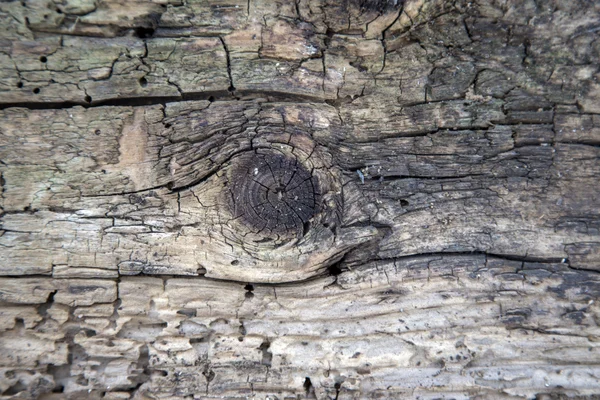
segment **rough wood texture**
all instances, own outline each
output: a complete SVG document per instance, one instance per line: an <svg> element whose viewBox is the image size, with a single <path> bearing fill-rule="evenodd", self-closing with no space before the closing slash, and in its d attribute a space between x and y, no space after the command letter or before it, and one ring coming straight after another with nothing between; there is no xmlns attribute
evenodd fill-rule
<svg viewBox="0 0 600 400"><path fill-rule="evenodd" d="M600 392L600 88L600 5L590 1L353 1L167 0L145 1L29 0L0 3L0 331L0 392L3 398L179 399L237 398L278 399L591 398Z"/></svg>

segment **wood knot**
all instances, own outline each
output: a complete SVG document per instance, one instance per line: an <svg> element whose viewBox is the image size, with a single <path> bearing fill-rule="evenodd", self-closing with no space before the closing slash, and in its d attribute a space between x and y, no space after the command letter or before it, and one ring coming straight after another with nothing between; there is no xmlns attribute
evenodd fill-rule
<svg viewBox="0 0 600 400"><path fill-rule="evenodd" d="M320 209L320 192L318 178L299 160L292 154L286 154L272 149L263 149L258 151L245 154L237 158L230 177L231 190L230 205L232 215L265 239L298 238L306 234L310 226L310 220Z"/></svg>
<svg viewBox="0 0 600 400"><path fill-rule="evenodd" d="M373 227L346 228L342 226L344 209L342 187L343 175L326 148L317 144L311 136L303 133L285 134L270 131L254 136L249 149L238 151L228 157L214 174L185 190L178 192L177 205L188 236L193 243L194 255L205 276L239 281L280 283L302 280L327 271L327 267L337 261L351 248L372 238L376 233ZM205 236L207 240L197 239Z"/></svg>

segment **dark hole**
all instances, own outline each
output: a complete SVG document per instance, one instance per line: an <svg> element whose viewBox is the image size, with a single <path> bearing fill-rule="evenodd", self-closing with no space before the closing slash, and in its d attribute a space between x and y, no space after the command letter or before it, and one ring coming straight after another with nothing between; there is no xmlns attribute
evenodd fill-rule
<svg viewBox="0 0 600 400"><path fill-rule="evenodd" d="M341 274L342 273L342 269L340 268L339 263L335 263L337 264L333 264L328 267L328 271L331 276L337 276Z"/></svg>
<svg viewBox="0 0 600 400"><path fill-rule="evenodd" d="M83 329L82 328L82 332L86 335L87 338L96 336L97 334L95 330L87 328Z"/></svg>
<svg viewBox="0 0 600 400"><path fill-rule="evenodd" d="M147 86L148 82L146 78L144 77L143 77L139 79L139 82L140 86L145 87Z"/></svg>
<svg viewBox="0 0 600 400"><path fill-rule="evenodd" d="M57 292L56 290L52 292L50 292L48 297L46 301L46 303L42 304L38 307L38 312L42 317L46 317L48 309L51 307L54 301L54 297Z"/></svg>
<svg viewBox="0 0 600 400"><path fill-rule="evenodd" d="M268 351L270 347L270 341L266 341L261 344L259 348L262 352L262 359L261 364L269 366L271 366L272 360L272 353Z"/></svg>
<svg viewBox="0 0 600 400"><path fill-rule="evenodd" d="M310 229L310 222L308 221L303 223L303 236L306 236L308 232Z"/></svg>
<svg viewBox="0 0 600 400"><path fill-rule="evenodd" d="M248 299L252 299L254 296L253 292L254 288L252 284L248 284L243 288L247 291L245 294L245 298Z"/></svg>
<svg viewBox="0 0 600 400"><path fill-rule="evenodd" d="M234 266L239 264L239 261L237 260L233 260L232 262L231 260L231 265L235 265Z"/></svg>
<svg viewBox="0 0 600 400"><path fill-rule="evenodd" d="M312 383L309 377L306 377L303 386L307 394L309 393L312 387Z"/></svg>
<svg viewBox="0 0 600 400"><path fill-rule="evenodd" d="M56 13L61 14L63 13L62 10L58 9L57 8Z"/></svg>
<svg viewBox="0 0 600 400"><path fill-rule="evenodd" d="M22 88L23 86L23 82L18 82L17 84L17 88Z"/></svg>
<svg viewBox="0 0 600 400"><path fill-rule="evenodd" d="M92 100L91 96L87 95L84 98L85 102L90 103L92 102Z"/></svg>
<svg viewBox="0 0 600 400"><path fill-rule="evenodd" d="M59 386L55 386L52 390L52 393L63 393L64 391L64 386L62 385L57 385Z"/></svg>
<svg viewBox="0 0 600 400"><path fill-rule="evenodd" d="M40 89L38 88L34 88L33 91L34 94L38 94L40 93Z"/></svg>
<svg viewBox="0 0 600 400"><path fill-rule="evenodd" d="M401 206L404 207L408 206L409 204L409 202L403 199L401 199L400 202Z"/></svg>
<svg viewBox="0 0 600 400"><path fill-rule="evenodd" d="M47 62L47 57L43 56L40 57L40 62L45 63Z"/></svg>
<svg viewBox="0 0 600 400"><path fill-rule="evenodd" d="M138 38L150 38L154 35L155 29L153 28L141 27L139 27L135 29L135 33Z"/></svg>
<svg viewBox="0 0 600 400"><path fill-rule="evenodd" d="M341 386L341 383L337 382L334 384L334 386L336 390L340 390Z"/></svg>
<svg viewBox="0 0 600 400"><path fill-rule="evenodd" d="M177 311L177 314L183 315L189 317L195 317L197 312L196 313L196 309L182 309ZM190 339L190 343L192 343L192 339Z"/></svg>
<svg viewBox="0 0 600 400"><path fill-rule="evenodd" d="M208 101L212 103L213 102L215 101L215 97L214 96L210 96L208 99Z"/></svg>
<svg viewBox="0 0 600 400"><path fill-rule="evenodd" d="M236 90L234 86L233 85L229 87L228 90L230 92L234 92Z"/></svg>
<svg viewBox="0 0 600 400"><path fill-rule="evenodd" d="M96 134L94 135L100 135L101 134L101 130L100 129L96 129L94 133Z"/></svg>
<svg viewBox="0 0 600 400"><path fill-rule="evenodd" d="M329 27L326 31L325 46L328 47L331 42L331 40L335 33L335 31L330 28Z"/></svg>
<svg viewBox="0 0 600 400"><path fill-rule="evenodd" d="M165 128L170 128L172 125L170 123L166 123L168 124L165 124Z"/></svg>

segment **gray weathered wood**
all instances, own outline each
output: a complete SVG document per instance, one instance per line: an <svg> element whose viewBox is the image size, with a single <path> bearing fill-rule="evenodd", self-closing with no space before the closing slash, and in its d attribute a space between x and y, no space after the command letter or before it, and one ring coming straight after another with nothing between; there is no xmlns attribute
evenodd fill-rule
<svg viewBox="0 0 600 400"><path fill-rule="evenodd" d="M594 2L530 1L262 1L28 1L0 3L0 371L1 398L79 399L290 398L347 399L372 398L588 398L600 392L599 318L600 276L600 71L600 6ZM238 204L243 181L265 171L246 161L254 157L267 163L286 159L287 172L271 173L273 179L307 173L318 204L307 222L297 210L294 230L262 209L259 219L241 214L253 209ZM260 182L270 196L270 174Z"/></svg>

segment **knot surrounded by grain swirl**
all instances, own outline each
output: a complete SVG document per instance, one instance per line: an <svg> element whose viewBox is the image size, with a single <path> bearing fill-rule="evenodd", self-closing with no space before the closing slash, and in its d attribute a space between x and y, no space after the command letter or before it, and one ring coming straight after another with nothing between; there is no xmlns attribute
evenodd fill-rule
<svg viewBox="0 0 600 400"><path fill-rule="evenodd" d="M265 149L255 152L248 152L237 159L231 175L231 187L230 206L233 216L239 219L256 234L260 234L266 238L276 239L286 237L301 237L309 230L311 218L319 212L321 199L318 178L293 154L287 154L274 150Z"/></svg>

